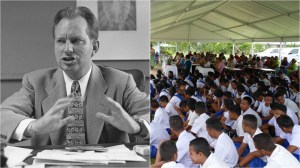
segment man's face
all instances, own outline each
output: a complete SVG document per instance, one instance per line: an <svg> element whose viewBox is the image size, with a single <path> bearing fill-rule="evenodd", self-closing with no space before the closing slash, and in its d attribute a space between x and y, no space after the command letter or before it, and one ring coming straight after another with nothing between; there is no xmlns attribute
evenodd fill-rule
<svg viewBox="0 0 300 168"><path fill-rule="evenodd" d="M186 89L185 85L180 85L180 87L178 89L178 93L182 95L184 95L184 92Z"/></svg>
<svg viewBox="0 0 300 168"><path fill-rule="evenodd" d="M237 87L236 83L232 82L231 85L232 89L234 89L234 91Z"/></svg>
<svg viewBox="0 0 300 168"><path fill-rule="evenodd" d="M164 102L160 101L159 104L161 107L165 108L167 104L167 102Z"/></svg>
<svg viewBox="0 0 300 168"><path fill-rule="evenodd" d="M200 164L199 162L201 155L200 157L200 153L198 153L195 151L193 146L189 146L189 151L190 157L193 163L196 164Z"/></svg>
<svg viewBox="0 0 300 168"><path fill-rule="evenodd" d="M229 112L229 119L232 120L236 120L235 117L234 113L230 111Z"/></svg>
<svg viewBox="0 0 300 168"><path fill-rule="evenodd" d="M281 115L285 115L285 113L283 111L276 109L274 111L273 109L274 115L274 116L276 119L280 117Z"/></svg>
<svg viewBox="0 0 300 168"><path fill-rule="evenodd" d="M265 104L267 106L269 106L272 102L273 98L268 96L264 98Z"/></svg>
<svg viewBox="0 0 300 168"><path fill-rule="evenodd" d="M80 78L86 74L90 68L92 61L93 48L92 41L89 37L87 33L88 27L87 23L84 18L79 16L71 19L63 18L58 24L55 29L55 54L57 63L59 67L63 70L72 78Z"/></svg>
<svg viewBox="0 0 300 168"><path fill-rule="evenodd" d="M283 104L284 104L285 100L284 96L280 96L276 99L278 103Z"/></svg>
<svg viewBox="0 0 300 168"><path fill-rule="evenodd" d="M189 106L184 106L186 107L180 107L181 111L185 112L186 113L190 110Z"/></svg>
<svg viewBox="0 0 300 168"><path fill-rule="evenodd" d="M245 111L250 107L247 101L243 99L242 98L240 105L241 110Z"/></svg>

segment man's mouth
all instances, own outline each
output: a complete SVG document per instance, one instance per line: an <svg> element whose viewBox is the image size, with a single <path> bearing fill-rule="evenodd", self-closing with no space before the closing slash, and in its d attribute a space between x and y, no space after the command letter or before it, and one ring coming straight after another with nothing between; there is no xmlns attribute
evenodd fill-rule
<svg viewBox="0 0 300 168"><path fill-rule="evenodd" d="M72 61L76 59L73 57L63 57L63 59L61 60L66 61Z"/></svg>

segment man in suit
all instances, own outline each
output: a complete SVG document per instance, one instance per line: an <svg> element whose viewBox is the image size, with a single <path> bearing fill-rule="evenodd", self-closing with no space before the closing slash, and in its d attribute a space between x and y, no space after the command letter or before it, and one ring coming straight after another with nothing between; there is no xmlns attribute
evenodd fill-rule
<svg viewBox="0 0 300 168"><path fill-rule="evenodd" d="M98 32L98 23L96 18L92 12L86 7L82 7L72 8L68 7L59 11L55 16L53 30L55 56L58 66L55 68L45 69L32 72L24 75L22 83L22 88L4 101L1 106L1 129L0 134L1 141L12 142L30 138L33 145L65 145L69 136L70 130L79 130L76 125L79 121L78 116L74 115L70 115L70 107L74 99L71 95L74 93L72 89L74 82L79 89L83 113L79 115L83 126L80 137L85 140L71 145L82 144L113 143L124 143L129 142L128 134L135 135L145 139L149 137L148 123L149 119L149 97L144 93L138 90L132 76L126 73L112 68L104 67L99 67L92 63L92 58L99 49ZM68 128L71 124L76 124L73 128Z"/></svg>

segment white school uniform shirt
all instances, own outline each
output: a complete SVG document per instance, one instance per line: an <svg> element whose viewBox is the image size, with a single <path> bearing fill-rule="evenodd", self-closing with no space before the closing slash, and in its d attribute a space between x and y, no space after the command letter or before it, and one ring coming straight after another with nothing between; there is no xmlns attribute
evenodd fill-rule
<svg viewBox="0 0 300 168"><path fill-rule="evenodd" d="M193 126L193 125L195 121L199 116L195 111L191 111L190 115L189 113L189 119L190 117L188 124L188 125Z"/></svg>
<svg viewBox="0 0 300 168"><path fill-rule="evenodd" d="M189 145L190 141L191 141L196 138L190 133L184 130L185 131L181 132L176 143L176 145L178 153L177 162L183 163L182 164L186 167L197 167L197 165L192 163L192 161L189 155Z"/></svg>
<svg viewBox="0 0 300 168"><path fill-rule="evenodd" d="M299 155L300 155L300 126L298 125L294 125L292 132L293 133L287 133L285 139L287 139L289 143L289 145L292 145L297 147L299 149L294 152L295 153Z"/></svg>
<svg viewBox="0 0 300 168"><path fill-rule="evenodd" d="M168 97L168 100L172 99L171 98L170 94L166 91L164 90L162 90L159 95L159 97L163 96L164 95Z"/></svg>
<svg viewBox="0 0 300 168"><path fill-rule="evenodd" d="M286 107L291 109L293 113L294 112L295 113L299 111L299 109L297 105L293 100L286 98L285 99L284 104Z"/></svg>
<svg viewBox="0 0 300 168"><path fill-rule="evenodd" d="M270 84L269 80L265 78L266 79L261 80L264 82L265 86L270 86Z"/></svg>
<svg viewBox="0 0 300 168"><path fill-rule="evenodd" d="M176 106L179 108L179 105L181 101L177 96L173 96L167 105L165 110L168 112L169 116L178 115L178 113L173 106L175 105Z"/></svg>
<svg viewBox="0 0 300 168"><path fill-rule="evenodd" d="M156 110L153 121L159 123L166 129L166 128L170 128L169 121L169 116L167 112L167 111L160 107Z"/></svg>
<svg viewBox="0 0 300 168"><path fill-rule="evenodd" d="M256 100L254 104L254 107L259 107L259 105L263 102Z"/></svg>
<svg viewBox="0 0 300 168"><path fill-rule="evenodd" d="M232 129L235 129L238 136L239 137L244 136L245 132L244 134L244 131L242 127L243 115L240 115L236 121L234 123L232 127Z"/></svg>
<svg viewBox="0 0 300 168"><path fill-rule="evenodd" d="M284 138L286 137L286 133L284 133L277 123L276 118L273 116L268 123L269 125L273 125L275 128L275 132L276 136L281 136L279 137ZM298 125L298 119L297 115L288 108L287 109L287 114L293 121L295 125Z"/></svg>
<svg viewBox="0 0 300 168"><path fill-rule="evenodd" d="M251 93L252 93L256 92L258 88L257 88L256 84L254 84L250 87Z"/></svg>
<svg viewBox="0 0 300 168"><path fill-rule="evenodd" d="M195 102L203 102L203 100L202 100L197 97L193 95L190 97L193 98L195 100L197 101Z"/></svg>
<svg viewBox="0 0 300 168"><path fill-rule="evenodd" d="M296 103L300 103L300 92L296 93L295 94L295 98L294 98Z"/></svg>
<svg viewBox="0 0 300 168"><path fill-rule="evenodd" d="M267 165L263 168L298 168L300 167L300 163L290 152L280 145L276 144L275 143L276 147L272 153L271 156L269 156L267 160Z"/></svg>
<svg viewBox="0 0 300 168"><path fill-rule="evenodd" d="M233 125L235 121L230 119L229 116L229 111L225 111L224 114L225 119L226 117L225 124L225 125L230 126L232 126Z"/></svg>
<svg viewBox="0 0 300 168"><path fill-rule="evenodd" d="M262 124L262 120L260 116L252 109L249 107L244 113L242 110L241 114L242 112L242 115L250 114L254 115L257 119L258 126L259 128Z"/></svg>
<svg viewBox="0 0 300 168"><path fill-rule="evenodd" d="M157 123L153 121L150 124L150 135L151 133L150 140L150 145L152 145L156 147L157 149L159 144L163 139L170 140L170 136L163 126L158 123Z"/></svg>
<svg viewBox="0 0 300 168"><path fill-rule="evenodd" d="M230 167L234 167L237 164L238 160L239 157L236 149L234 144L232 140L227 134L223 133L221 133L221 134L218 138L216 144L214 148L215 150L214 155L215 153L216 157L228 164Z"/></svg>
<svg viewBox="0 0 300 168"><path fill-rule="evenodd" d="M171 162L164 163L161 168L185 168L185 166L181 163L176 163L175 161L171 161Z"/></svg>
<svg viewBox="0 0 300 168"><path fill-rule="evenodd" d="M247 92L249 93L250 91L250 89L247 85L243 84L242 84Z"/></svg>
<svg viewBox="0 0 300 168"><path fill-rule="evenodd" d="M258 134L262 133L262 131L258 128L257 128L253 136L251 138L251 135L247 133L244 134L243 143L247 144L249 146L250 152L250 153L256 151L255 145L254 144L253 137ZM260 159L262 159L265 163L267 160L267 158L265 157L260 157Z"/></svg>
<svg viewBox="0 0 300 168"><path fill-rule="evenodd" d="M205 85L205 81L202 79L198 79L196 83L196 87L199 88L203 88Z"/></svg>
<svg viewBox="0 0 300 168"><path fill-rule="evenodd" d="M205 162L201 167L202 168L230 168L230 166L222 160L217 157L216 156L214 153L211 153L208 158L207 158Z"/></svg>
<svg viewBox="0 0 300 168"><path fill-rule="evenodd" d="M266 102L262 102L261 104L260 102L259 108L258 106L257 112L261 113L263 117L269 116L269 111L271 110L270 106L266 106L265 103Z"/></svg>
<svg viewBox="0 0 300 168"><path fill-rule="evenodd" d="M228 92L229 90L232 94L232 95L234 98L238 96L237 90L235 88L235 90L230 87L229 89L228 87Z"/></svg>
<svg viewBox="0 0 300 168"><path fill-rule="evenodd" d="M250 97L252 101L251 100L251 104L252 106L255 102L255 100L249 95L245 92L243 92L241 96L238 94L235 96L238 98L244 99L242 98L246 97Z"/></svg>
<svg viewBox="0 0 300 168"><path fill-rule="evenodd" d="M191 132L196 133L198 137L202 137L206 139L210 145L210 146L214 147L214 146L216 142L216 140L209 136L207 131L206 128L206 120L210 118L210 116L209 116L205 113L204 113L200 115L195 121L191 129Z"/></svg>

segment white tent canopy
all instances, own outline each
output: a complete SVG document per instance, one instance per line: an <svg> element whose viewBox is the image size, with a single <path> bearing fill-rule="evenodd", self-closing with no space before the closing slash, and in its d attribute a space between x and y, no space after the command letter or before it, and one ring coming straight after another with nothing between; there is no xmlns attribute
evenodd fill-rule
<svg viewBox="0 0 300 168"><path fill-rule="evenodd" d="M289 1L261 1L257 0L231 1L209 1L197 0L173 1L151 0L151 41L183 41L196 42L200 41L207 42L263 42L281 41L284 42L299 41L300 34L299 31L299 0Z"/></svg>

